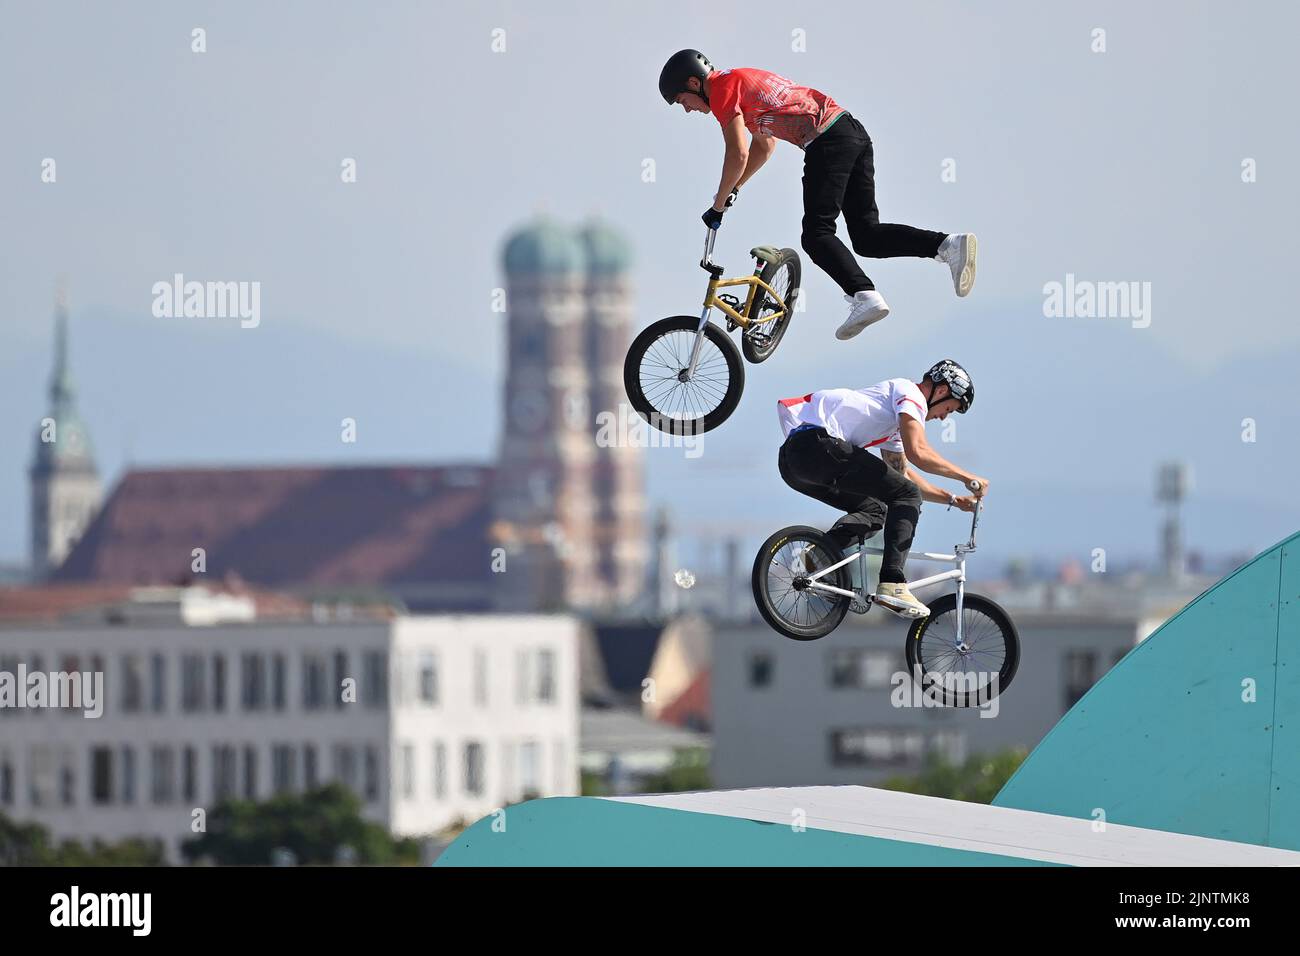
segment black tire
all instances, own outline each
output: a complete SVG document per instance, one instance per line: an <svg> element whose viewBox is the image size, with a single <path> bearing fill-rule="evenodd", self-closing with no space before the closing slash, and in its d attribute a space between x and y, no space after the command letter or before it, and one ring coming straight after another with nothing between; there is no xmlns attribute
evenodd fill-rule
<svg viewBox="0 0 1300 956"><path fill-rule="evenodd" d="M786 307L785 314L777 321L749 327L742 335L742 348L745 359L754 364L763 362L774 353L791 321L801 282L801 259L795 250L783 248L777 261L767 263L759 278L775 289L783 297ZM763 315L765 309L770 312L774 307L774 302L768 294L759 289L746 316L751 322L756 321ZM782 279L778 275L783 268L788 269L788 276Z"/></svg>
<svg viewBox="0 0 1300 956"><path fill-rule="evenodd" d="M965 655L955 647L956 623L956 594L945 594L930 604L930 616L913 622L907 634L905 651L909 672L924 690L932 683L936 699L941 696L945 705L959 707L977 706L1005 691L1015 676L1019 660L1019 640L1015 626L1005 611L994 602L979 595L967 593L963 599L963 641L971 649ZM945 680L945 674L960 673L992 674L996 666L997 684L981 678L973 688Z"/></svg>
<svg viewBox="0 0 1300 956"><path fill-rule="evenodd" d="M811 571L830 566L843 558L842 552L822 531L806 526L793 526L781 530L769 537L756 556L751 579L753 592L760 614L771 627L788 638L803 641L818 639L833 631L845 617L850 604L850 598L794 589L793 582L799 574L789 566L797 558L797 549L806 548L805 559L811 554ZM836 587L851 590L851 578L847 565L821 579Z"/></svg>
<svg viewBox="0 0 1300 956"><path fill-rule="evenodd" d="M744 388L744 367L739 353L731 339L722 329L710 322L705 326L705 339L695 377L690 383L675 382L676 374L687 367L699 323L698 317L676 316L659 320L641 331L628 350L624 368L624 384L631 406L652 426L670 434L693 435L716 428L730 416L737 406Z"/></svg>

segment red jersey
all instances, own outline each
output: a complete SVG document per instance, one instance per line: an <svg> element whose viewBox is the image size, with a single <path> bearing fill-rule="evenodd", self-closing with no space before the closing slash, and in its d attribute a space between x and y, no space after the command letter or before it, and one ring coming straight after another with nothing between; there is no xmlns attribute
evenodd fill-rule
<svg viewBox="0 0 1300 956"><path fill-rule="evenodd" d="M829 96L813 89L795 85L792 81L771 72L750 68L739 68L714 73L709 80L709 102L712 113L724 127L737 115L742 116L746 127L752 133L761 133L779 138L802 148L828 127L845 110Z"/></svg>

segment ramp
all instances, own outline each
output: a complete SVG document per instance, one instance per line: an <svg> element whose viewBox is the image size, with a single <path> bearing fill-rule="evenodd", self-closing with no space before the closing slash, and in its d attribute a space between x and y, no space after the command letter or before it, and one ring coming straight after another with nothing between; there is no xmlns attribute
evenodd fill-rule
<svg viewBox="0 0 1300 956"><path fill-rule="evenodd" d="M1096 684L1039 744L993 802L998 806L1087 819L1101 816L1113 823L1292 850L1300 849L1300 533L1261 554L1204 593L1144 641Z"/></svg>
<svg viewBox="0 0 1300 956"><path fill-rule="evenodd" d="M1111 824L1101 829L1086 820L861 787L776 788L612 798L556 798L530 801L479 821L448 847L434 865L461 866L1142 866L1300 865L1300 853Z"/></svg>

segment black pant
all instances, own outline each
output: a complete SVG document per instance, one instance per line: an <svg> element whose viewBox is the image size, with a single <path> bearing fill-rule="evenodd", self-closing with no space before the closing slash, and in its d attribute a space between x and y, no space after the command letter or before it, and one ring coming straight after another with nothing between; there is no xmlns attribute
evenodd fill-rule
<svg viewBox="0 0 1300 956"><path fill-rule="evenodd" d="M905 583L904 566L913 540L922 498L915 483L870 452L833 437L820 427L793 432L781 446L778 461L781 477L793 489L850 514L836 524L829 534L841 548L847 547L858 533L869 534L879 529L882 511L885 539L880 578L881 583Z"/></svg>
<svg viewBox="0 0 1300 956"><path fill-rule="evenodd" d="M884 258L904 256L934 258L946 233L880 222L875 197L873 146L864 128L854 117L845 113L806 147L803 180L804 217L802 223L802 246L814 263L827 273L848 295L875 288L854 257L836 235L836 222L842 210L854 251L863 257Z"/></svg>

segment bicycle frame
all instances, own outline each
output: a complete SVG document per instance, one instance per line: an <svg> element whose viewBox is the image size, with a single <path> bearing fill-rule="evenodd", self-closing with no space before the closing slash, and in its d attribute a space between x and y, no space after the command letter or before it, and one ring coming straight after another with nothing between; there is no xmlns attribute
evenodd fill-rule
<svg viewBox="0 0 1300 956"><path fill-rule="evenodd" d="M711 258L717 233L715 229L707 228L704 254L700 264L710 275L694 345L687 371L687 380L693 379L704 337L704 330L708 322L711 309L718 308L737 326L747 330L752 326L774 321L786 315L786 305L780 294L768 284L759 278L760 268L753 275L726 279L721 278L724 268L712 262ZM750 320L747 315L760 288L767 293L778 307L774 312L756 321ZM749 287L745 302L739 311L718 297L717 289L742 285Z"/></svg>
<svg viewBox="0 0 1300 956"><path fill-rule="evenodd" d="M955 544L952 555L926 552L908 555L910 559L939 563L954 563L954 569L909 582L909 589L923 589L951 580L956 581L956 639L959 644L962 639L966 555L976 551L976 534L983 503L977 501L973 515L969 540L964 544ZM864 590L867 578L866 555L883 555L883 549L871 547L859 547L842 560L811 575L808 580L808 589L854 599L860 598L870 604L874 599L872 595L864 594L819 582L822 577L858 559Z"/></svg>

